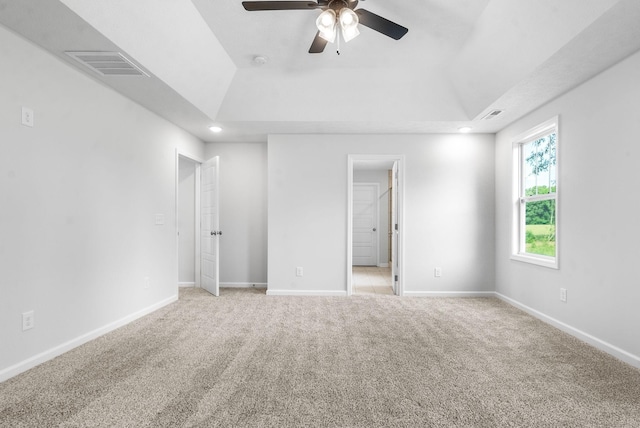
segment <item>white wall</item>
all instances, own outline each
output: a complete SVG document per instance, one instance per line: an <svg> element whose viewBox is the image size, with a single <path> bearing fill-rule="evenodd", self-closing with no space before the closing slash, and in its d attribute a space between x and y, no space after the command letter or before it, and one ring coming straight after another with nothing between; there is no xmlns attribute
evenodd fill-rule
<svg viewBox="0 0 640 428"><path fill-rule="evenodd" d="M347 243L347 154L402 154L406 155L405 182L405 291L417 294L429 292L471 292L494 291L494 136L488 135L272 135L268 143L268 285L270 293L342 293L346 291ZM443 277L434 279L433 268L442 267ZM296 267L304 267L304 277L296 277Z"/></svg>
<svg viewBox="0 0 640 428"><path fill-rule="evenodd" d="M195 162L180 156L178 170L179 170L178 195L178 258L179 262L178 271L178 283L184 285L195 285L195 242L196 237L195 228Z"/></svg>
<svg viewBox="0 0 640 428"><path fill-rule="evenodd" d="M177 298L177 245L175 231L176 149L202 157L203 143L17 36L0 27L0 181L0 373L0 380L7 378L115 326ZM33 108L35 115L35 128L20 125L22 106ZM35 328L23 332L21 313L35 310ZM156 214L164 214L164 225L155 225ZM145 277L150 277L150 288L145 288Z"/></svg>
<svg viewBox="0 0 640 428"><path fill-rule="evenodd" d="M206 158L220 156L220 228L223 234L220 240L220 286L266 286L267 278L267 152L266 143L211 143L206 145Z"/></svg>
<svg viewBox="0 0 640 428"><path fill-rule="evenodd" d="M378 223L379 257L378 255L379 264L384 265L389 265L389 196L390 192L389 187L389 172L386 170L354 170L353 175L353 183L379 183L379 193L378 197L379 203Z"/></svg>
<svg viewBox="0 0 640 428"><path fill-rule="evenodd" d="M639 258L638 239L640 232L637 209L640 204L639 144L640 126L640 52L511 125L497 135L496 160L496 285L499 293L535 311L542 317L640 367L640 343L638 330L640 326L640 291L637 268ZM510 260L511 208L511 175L512 137L550 118L559 114L559 209L558 234L559 271ZM567 303L559 301L560 287L567 288Z"/></svg>
<svg viewBox="0 0 640 428"><path fill-rule="evenodd" d="M346 117L351 121L360 121L373 124L384 123L422 121L426 118L435 121L459 120L468 116L459 102L451 82L449 72L442 67L404 67L402 71L403 83L399 84L395 71L390 72L388 66L391 59L380 56L380 67L372 66L371 58L362 58L367 65L360 69L351 69L348 74L359 77L355 79L345 78L345 71L340 56L323 54L322 66L314 69L296 70L295 66L286 73L271 68L243 67L238 69L228 90L218 116L219 121L253 121L257 122L282 121L314 122L318 120L318 112L322 112L322 120L340 122ZM331 96L327 96L328 86L317 82L330 82ZM354 99L358 99L358 108L352 108ZM297 61L292 58L292 64Z"/></svg>

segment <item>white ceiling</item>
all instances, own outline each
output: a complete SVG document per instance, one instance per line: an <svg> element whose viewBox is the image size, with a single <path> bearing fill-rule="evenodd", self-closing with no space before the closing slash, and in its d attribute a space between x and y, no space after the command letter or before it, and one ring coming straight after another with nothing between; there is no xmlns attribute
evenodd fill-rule
<svg viewBox="0 0 640 428"><path fill-rule="evenodd" d="M323 54L306 53L316 32L314 22L320 11L245 11L239 0L0 0L0 23L27 38L97 79L206 141L263 141L271 133L432 133L455 132L464 124L473 127L473 132L492 133L640 49L640 0L361 0L358 6L409 28L407 35L398 42L362 26L360 36L347 44L342 43L340 56L335 53L335 45L328 45ZM66 56L64 51L121 51L148 72L149 77L98 76ZM492 109L502 109L505 113L491 120L481 120ZM218 134L211 134L207 127L215 123L225 128ZM268 58L268 63L259 66L252 59L258 55Z"/></svg>

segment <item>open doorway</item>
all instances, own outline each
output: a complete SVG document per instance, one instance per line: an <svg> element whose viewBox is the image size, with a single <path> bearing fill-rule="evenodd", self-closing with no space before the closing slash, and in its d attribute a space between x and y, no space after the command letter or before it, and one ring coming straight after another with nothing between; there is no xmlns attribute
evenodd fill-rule
<svg viewBox="0 0 640 428"><path fill-rule="evenodd" d="M178 275L177 281L178 287L200 287L214 295L219 297L219 242L222 232L219 228L219 157L215 157L203 162L182 154L176 151L176 235Z"/></svg>
<svg viewBox="0 0 640 428"><path fill-rule="evenodd" d="M404 160L402 155L350 155L348 163L348 232L347 255L348 259L347 286L347 294L389 294L402 295L402 227L402 180Z"/></svg>
<svg viewBox="0 0 640 428"><path fill-rule="evenodd" d="M391 218L390 214L392 189L388 179L393 163L390 165L362 161L354 163L353 179L352 224L352 290L354 294L393 294L393 286L391 268L391 230L390 226Z"/></svg>
<svg viewBox="0 0 640 428"><path fill-rule="evenodd" d="M201 162L178 153L177 165L176 226L177 226L178 282L178 287L200 287L200 243L198 225L200 221L200 172Z"/></svg>

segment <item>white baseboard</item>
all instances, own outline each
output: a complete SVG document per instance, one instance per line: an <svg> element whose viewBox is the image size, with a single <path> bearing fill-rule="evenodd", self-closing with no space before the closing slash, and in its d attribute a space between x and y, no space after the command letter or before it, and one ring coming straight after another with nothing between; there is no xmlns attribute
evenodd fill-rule
<svg viewBox="0 0 640 428"><path fill-rule="evenodd" d="M277 296L331 296L346 297L347 295L346 290L279 290L267 289L266 295Z"/></svg>
<svg viewBox="0 0 640 428"><path fill-rule="evenodd" d="M267 283L261 283L229 282L224 283L220 282L220 288L258 288L262 289L267 288Z"/></svg>
<svg viewBox="0 0 640 428"><path fill-rule="evenodd" d="M27 359L14 365L0 371L0 383L45 362L101 336L136 320L178 300L178 295L174 295L166 299L102 327L89 332L55 347Z"/></svg>
<svg viewBox="0 0 640 428"><path fill-rule="evenodd" d="M495 296L504 301L553 326L589 344L594 347L615 357L637 368L640 368L640 357L630 353L609 343L571 326L523 304L513 299L496 292Z"/></svg>
<svg viewBox="0 0 640 428"><path fill-rule="evenodd" d="M403 295L409 297L495 297L495 292L491 291L404 291Z"/></svg>
<svg viewBox="0 0 640 428"><path fill-rule="evenodd" d="M192 288L196 286L195 282L178 282L178 287L183 288Z"/></svg>
<svg viewBox="0 0 640 428"><path fill-rule="evenodd" d="M384 268L388 268L389 267L389 263L380 263L379 262L378 267Z"/></svg>

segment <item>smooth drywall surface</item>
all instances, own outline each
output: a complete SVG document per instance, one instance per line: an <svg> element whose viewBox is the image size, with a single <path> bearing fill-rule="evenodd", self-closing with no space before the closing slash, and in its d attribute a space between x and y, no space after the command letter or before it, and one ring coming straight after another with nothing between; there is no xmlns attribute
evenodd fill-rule
<svg viewBox="0 0 640 428"><path fill-rule="evenodd" d="M220 157L219 179L220 191L220 229L223 233L220 239L220 286L250 286L255 285L264 286L267 281L267 152L266 143L208 143L205 148L207 159L216 156Z"/></svg>
<svg viewBox="0 0 640 428"><path fill-rule="evenodd" d="M196 280L195 275L195 242L196 237L195 228L195 179L196 163L191 160L180 156L179 161L178 204L178 253L179 267L178 282L182 285L195 285Z"/></svg>
<svg viewBox="0 0 640 428"><path fill-rule="evenodd" d="M494 291L494 136L488 135L272 135L268 143L268 287L271 292L300 293L337 293L346 291L347 247L347 162L348 154L399 154L405 156L404 220L404 286L407 293ZM442 267L442 277L434 278L434 267ZM303 267L303 276L296 276L296 267Z"/></svg>
<svg viewBox="0 0 640 428"><path fill-rule="evenodd" d="M25 361L39 361L91 334L177 297L176 182L176 149L201 158L204 144L200 141L10 32L0 27L0 184L0 368L0 379L21 370ZM22 332L22 312L35 311L35 328ZM22 106L34 111L34 127L21 125Z"/></svg>
<svg viewBox="0 0 640 428"><path fill-rule="evenodd" d="M453 61L450 75L466 111L471 118L475 118L513 86L529 77L551 59L555 53L573 39L577 37L620 0L601 0L589 2L582 0L565 0L560 2L553 0L492 0L487 5L463 48ZM583 58L585 68L589 68L593 63L593 58ZM538 22L545 22L548 26L544 32L539 30ZM561 71L568 74L566 70Z"/></svg>
<svg viewBox="0 0 640 428"><path fill-rule="evenodd" d="M354 170L353 175L353 183L375 183L379 184L379 190L378 201L379 205L378 220L378 235L379 249L378 264L388 266L390 261L389 252L390 239L389 232L389 204L390 200L389 177L389 170Z"/></svg>
<svg viewBox="0 0 640 428"><path fill-rule="evenodd" d="M508 127L497 135L496 160L496 278L498 292L553 319L634 355L640 366L640 343L638 332L640 324L640 288L638 284L637 264L640 254L637 241L640 231L636 207L640 206L639 143L640 119L640 52L636 54ZM559 114L558 165L559 176L558 229L559 270L551 269L510 260L512 189L512 138ZM560 288L567 289L567 303L560 302Z"/></svg>
<svg viewBox="0 0 640 428"><path fill-rule="evenodd" d="M156 0L114 0L94 2L88 2L81 0L60 0L71 10L107 37L144 67L182 96L210 118L215 118L218 113L236 71L236 66L211 30L194 3L190 1L164 2L160 5ZM188 31L170 31L177 28L188 29ZM154 37L146 37L150 33Z"/></svg>
<svg viewBox="0 0 640 428"><path fill-rule="evenodd" d="M341 122L345 120L367 122L375 126L379 122L420 122L428 118L432 121L464 120L468 117L458 100L450 81L448 72L438 68L402 68L403 84L399 84L396 73L383 66L349 70L349 77L342 67L332 68L324 66L302 72L284 72L275 69L250 67L239 69L235 74L220 110L218 119L222 121L279 122L315 122L319 120ZM359 108L353 108L355 99ZM330 54L322 56L327 61Z"/></svg>

